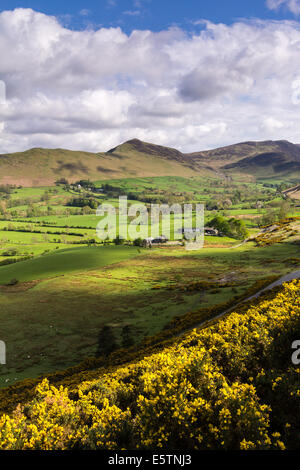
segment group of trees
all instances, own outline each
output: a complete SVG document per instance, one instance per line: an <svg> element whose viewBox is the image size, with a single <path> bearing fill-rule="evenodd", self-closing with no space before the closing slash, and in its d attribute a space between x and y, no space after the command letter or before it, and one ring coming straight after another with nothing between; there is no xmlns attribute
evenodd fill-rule
<svg viewBox="0 0 300 470"><path fill-rule="evenodd" d="M249 234L244 221L239 219L233 218L229 218L227 219L221 215L217 215L206 224L210 227L217 229L222 235L230 237L239 239L243 239L247 238Z"/></svg>
<svg viewBox="0 0 300 470"><path fill-rule="evenodd" d="M286 200L282 202L279 206L267 211L260 219L259 221L259 225L262 226L271 224L277 222L286 218L290 212L291 210L291 206L290 202Z"/></svg>
<svg viewBox="0 0 300 470"><path fill-rule="evenodd" d="M234 188L225 188L223 192L204 189L203 192L208 192L210 196L209 200L206 203L206 210L224 210L228 209L233 205L239 204L240 208L263 208L279 195L272 188L257 186L253 187L245 184L246 185L240 185Z"/></svg>
<svg viewBox="0 0 300 470"><path fill-rule="evenodd" d="M132 189L125 188L121 186L113 185L110 183L106 183L102 185L102 189L105 194L106 198L117 198L120 196L127 196L129 200L138 201L151 204L168 204L181 203L189 201L194 200L196 192L179 191L175 189L177 188L166 190L168 189L158 189L154 187L151 187L147 189L133 191Z"/></svg>
<svg viewBox="0 0 300 470"><path fill-rule="evenodd" d="M49 204L52 194L57 194L58 190L55 188L51 188L53 189L46 190L41 196L37 197L20 197L13 199L11 197L11 193L6 193L5 197L2 196L0 190L0 215L5 216L10 216L14 217L19 216L21 211L25 217L37 217L45 214L45 209L44 205L48 203L47 210L48 215L52 215L55 213L55 209ZM17 208L23 206L27 207L25 209L17 210Z"/></svg>
<svg viewBox="0 0 300 470"><path fill-rule="evenodd" d="M63 177L61 178L56 181L55 180L55 185L57 186L64 185L62 186L66 185L69 185L69 183L67 179Z"/></svg>
<svg viewBox="0 0 300 470"><path fill-rule="evenodd" d="M80 180L73 184L76 186L76 185L79 186L84 189L88 191L95 191L96 187L94 183L89 180Z"/></svg>
<svg viewBox="0 0 300 470"><path fill-rule="evenodd" d="M135 344L135 339L134 330L133 326L129 325L124 326L121 331L121 341L119 345L113 328L108 325L104 325L101 329L98 336L98 342L96 354L97 357L104 356L106 357L114 351L120 347L125 348L129 348Z"/></svg>
<svg viewBox="0 0 300 470"><path fill-rule="evenodd" d="M97 209L99 203L96 199L92 198L84 197L77 197L72 199L68 202L68 206L75 207L88 207L91 209Z"/></svg>
<svg viewBox="0 0 300 470"><path fill-rule="evenodd" d="M71 189L84 189L88 191L95 191L96 187L94 183L89 180L85 180L83 179L78 181L74 183L70 183L67 179L63 177L55 181L56 186L64 186L66 190Z"/></svg>
<svg viewBox="0 0 300 470"><path fill-rule="evenodd" d="M9 195L17 188L15 185L4 184L0 184L0 194Z"/></svg>

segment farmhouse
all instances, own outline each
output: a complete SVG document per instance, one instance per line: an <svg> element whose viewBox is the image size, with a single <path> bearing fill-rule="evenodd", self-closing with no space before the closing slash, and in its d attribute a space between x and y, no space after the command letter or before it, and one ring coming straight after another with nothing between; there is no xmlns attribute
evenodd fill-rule
<svg viewBox="0 0 300 470"><path fill-rule="evenodd" d="M214 228L210 227L204 227L204 235L211 236L219 236L220 234L218 230Z"/></svg>
<svg viewBox="0 0 300 470"><path fill-rule="evenodd" d="M185 229L183 228L178 230L178 232L183 234L188 233L194 233L195 235L203 232L204 230L204 235L209 236L220 236L220 234L218 230L214 228L210 227L204 227L204 229L203 230L199 228L193 229Z"/></svg>
<svg viewBox="0 0 300 470"><path fill-rule="evenodd" d="M146 246L150 246L154 244L162 244L167 242L169 240L163 235L155 238L151 237L149 237L144 239L143 241L143 245Z"/></svg>

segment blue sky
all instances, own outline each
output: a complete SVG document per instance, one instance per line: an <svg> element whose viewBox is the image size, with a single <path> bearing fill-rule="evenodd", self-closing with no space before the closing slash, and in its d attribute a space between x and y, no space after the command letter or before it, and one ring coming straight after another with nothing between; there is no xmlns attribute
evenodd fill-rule
<svg viewBox="0 0 300 470"><path fill-rule="evenodd" d="M112 0L84 1L1 0L0 19L0 153L19 151L35 147L80 149L90 151L104 151L132 138L177 148L182 151L191 152L252 140L288 140L300 144L300 0Z"/></svg>
<svg viewBox="0 0 300 470"><path fill-rule="evenodd" d="M189 31L195 31L194 22L204 19L217 23L231 24L240 18L257 18L268 20L294 19L295 17L288 7L284 6L275 10L268 8L264 0L133 0L84 0L86 1L76 0L65 2L58 0L22 0L18 1L10 0L1 0L0 11L23 7L24 8L31 8L49 15L58 16L61 22L71 29L82 29L88 27L98 28L99 27L120 26L125 32L129 33L134 29L149 29L153 31L163 30L175 25Z"/></svg>

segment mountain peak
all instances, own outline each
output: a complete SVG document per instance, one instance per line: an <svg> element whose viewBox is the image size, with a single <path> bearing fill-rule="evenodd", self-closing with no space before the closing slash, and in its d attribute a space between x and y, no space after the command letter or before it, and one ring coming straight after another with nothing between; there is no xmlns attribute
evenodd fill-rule
<svg viewBox="0 0 300 470"><path fill-rule="evenodd" d="M137 152L141 154L145 154L151 156L160 157L164 159L171 160L184 161L185 159L183 154L178 150L160 145L154 144L147 142L142 141L136 138L129 140L118 146L112 149L107 152L109 154L116 154L128 152Z"/></svg>

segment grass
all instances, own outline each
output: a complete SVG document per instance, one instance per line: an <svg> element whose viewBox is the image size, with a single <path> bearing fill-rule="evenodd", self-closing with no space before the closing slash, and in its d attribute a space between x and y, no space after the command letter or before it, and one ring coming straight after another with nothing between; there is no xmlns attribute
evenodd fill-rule
<svg viewBox="0 0 300 470"><path fill-rule="evenodd" d="M189 176L196 175L196 171L179 162L175 161L171 162L163 159L158 156L151 156L141 153L133 151L129 148L126 154L116 156L108 153L93 153L81 151L73 151L62 149L46 149L36 148L21 152L5 155L1 155L0 164L0 174L5 176L5 182L8 183L30 187L50 186L59 178L64 177L73 182L77 181L83 178L93 180L127 177L136 177L170 175L180 175Z"/></svg>
<svg viewBox="0 0 300 470"><path fill-rule="evenodd" d="M109 264L119 262L130 257L137 256L139 252L138 248L123 246L111 246L107 247L101 246L97 247L71 248L64 250L58 250L57 252L43 255L33 259L20 262L6 266L0 266L0 285L6 284L12 279L17 279L21 282L25 282L39 279L43 279L73 272L99 268Z"/></svg>
<svg viewBox="0 0 300 470"><path fill-rule="evenodd" d="M29 219L35 223L40 221L60 227L68 226L69 227L95 228L98 223L100 219L95 215L91 215L75 215L67 216L63 215L59 216L55 215L49 216L46 215L41 217L33 217ZM26 218L24 218L23 221L26 222Z"/></svg>
<svg viewBox="0 0 300 470"><path fill-rule="evenodd" d="M188 252L180 247L161 248L143 251L137 256L137 250L124 247L109 247L74 249L46 256L0 269L0 274L10 271L9 277L22 276L27 282L18 286L0 288L1 318L1 335L7 345L8 365L1 369L0 387L18 380L61 369L79 362L86 357L94 356L97 345L97 335L102 325L109 324L114 328L116 336L120 337L122 327L129 324L133 325L137 342L161 330L174 317L200 307L208 307L231 299L251 286L258 279L277 274L282 275L294 269L289 259L295 257L295 248L292 244L286 243L265 248L256 248L252 242L235 249L207 247L197 252ZM182 291L179 287L197 281L212 281L212 288L202 289L189 292ZM220 287L220 282L230 283L228 287ZM13 274L8 268L18 269ZM38 283L31 281L40 278ZM174 285L175 289L169 290Z"/></svg>
<svg viewBox="0 0 300 470"><path fill-rule="evenodd" d="M208 307L229 300L248 289L256 280L275 274L279 276L295 269L294 261L297 255L297 246L289 242L259 249L251 242L236 248L240 241L225 237L205 237L204 249L197 252L188 252L182 247L172 246L147 250L130 247L75 245L75 242L96 238L95 228L100 219L94 214L79 215L71 211L81 212L80 208L67 208L66 204L70 198L81 194L57 187L18 188L12 193L5 220L0 220L0 261L10 258L2 255L11 247L19 250L16 258L29 254L35 255L32 259L0 267L0 292L1 340L6 341L8 362L0 371L0 387L21 379L65 368L95 354L100 327L110 324L119 340L123 326L133 325L136 342L141 342L143 338L161 331L170 320L200 307ZM153 175L120 179L110 177L107 182L125 191L158 197L182 198L182 202L193 201L201 202L213 199L231 197L236 189L242 191L245 200L232 205L225 215L244 218L252 236L258 232L256 216L260 216L261 212L252 207L258 197L267 204L279 198L275 188L267 188L261 183L243 183L234 180L230 186L215 179L174 175L169 177ZM212 286L186 292L183 287L197 281L210 281ZM38 217L25 217L29 203L44 212ZM118 199L105 194L97 197L117 207ZM28 230L38 230L44 233L16 232L24 227ZM206 211L206 222L215 215L216 211ZM20 283L9 287L5 285L15 277ZM49 195L49 201L41 201L46 190ZM223 282L229 283L228 287L220 287ZM72 236L70 231L84 236ZM53 215L47 214L49 205ZM105 180L99 179L98 186ZM142 159L136 156L141 165Z"/></svg>

